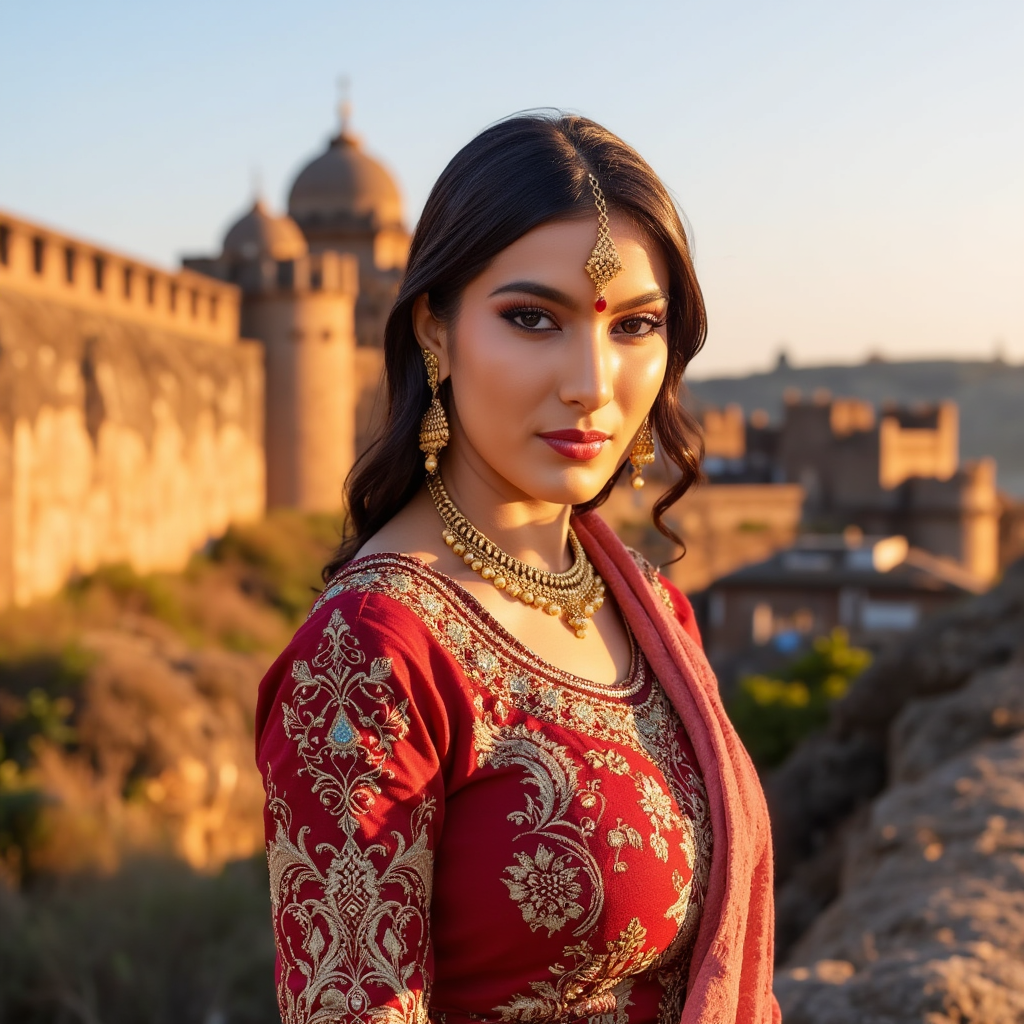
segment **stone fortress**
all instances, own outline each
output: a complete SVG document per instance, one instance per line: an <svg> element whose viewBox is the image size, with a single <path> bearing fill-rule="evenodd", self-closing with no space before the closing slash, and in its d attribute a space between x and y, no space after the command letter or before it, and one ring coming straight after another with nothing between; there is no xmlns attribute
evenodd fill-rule
<svg viewBox="0 0 1024 1024"><path fill-rule="evenodd" d="M268 506L329 513L340 511L342 481L371 431L381 378L383 329L405 267L410 239L395 178L362 148L343 103L339 131L293 181L286 213L274 213L261 197L226 233L219 254L184 258L182 270L171 272L0 211L0 606L27 603L106 563L126 562L139 572L183 569L192 553L234 523L261 518ZM871 534L898 534L991 583L1024 530L999 508L992 460L960 466L956 405L875 410L871 403L819 394L809 401L793 395L778 426L760 412L745 418L739 407L698 409L705 427L710 484L688 495L671 516L689 545L690 556L670 569L677 583L690 591L792 543L799 530L838 531L852 524ZM642 547L647 508L617 494L606 511Z"/></svg>
<svg viewBox="0 0 1024 1024"><path fill-rule="evenodd" d="M340 131L292 183L286 216L273 214L261 199L228 231L217 256L187 258L181 271L172 272L0 211L0 606L25 604L106 563L126 562L139 572L182 569L193 552L233 523L259 519L269 504L325 513L340 509L342 482L369 427L381 374L383 327L405 265L409 243L399 190L390 174L363 150L343 107Z"/></svg>

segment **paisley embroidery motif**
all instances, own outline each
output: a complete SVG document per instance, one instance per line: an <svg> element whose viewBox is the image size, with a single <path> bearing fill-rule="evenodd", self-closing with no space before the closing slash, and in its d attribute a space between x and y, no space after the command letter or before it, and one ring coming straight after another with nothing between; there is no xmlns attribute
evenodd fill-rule
<svg viewBox="0 0 1024 1024"><path fill-rule="evenodd" d="M575 940L548 969L553 978L535 982L494 1009L502 1021L538 1024L578 1018L592 1024L627 1024L637 984L660 986L659 1024L677 1024L685 996L687 964L707 888L711 836L704 783L679 744L679 718L637 652L627 681L605 688L545 665L504 631L453 582L408 556L381 555L363 559L334 579L313 610L346 591L381 593L410 609L462 670L471 704L476 768L519 768L525 803L507 816L520 831L500 879L529 931L548 937L571 932ZM295 723L287 726L321 798L343 827L355 827L372 804L394 749L408 731L408 710L389 687L390 663L367 662L336 611L307 677L296 664ZM345 913L381 922L365 958L345 967L349 974L397 993L381 1019L420 1023L426 996L405 998L398 952L416 946L414 959L423 960L429 901L429 849L422 843L428 867L422 878L426 900L402 928L388 921L381 890L390 863L405 862L419 840L396 835L390 862L383 845L349 851L327 847L337 868L334 892L351 894ZM608 885L646 857L668 865L675 897L661 915L677 928L669 946L646 949L647 931L637 917L613 940L600 932ZM636 787L635 812L602 824L609 806L605 785L622 800L622 786ZM599 744L574 756L535 722L588 737ZM350 981L325 985L320 1005L344 1016L342 1001L357 991ZM327 956L325 935L345 934L347 944L358 940L343 930L309 935L305 956ZM303 713L303 687L316 687L328 704ZM659 769L652 774L635 768L620 749ZM301 833L285 861L293 865L305 852ZM308 716L319 716L320 746ZM393 953L389 975L377 961ZM648 564L645 573L657 591L657 576ZM433 813L433 804L422 813L426 823ZM339 664L335 679L327 668ZM520 713L537 721L523 724Z"/></svg>
<svg viewBox="0 0 1024 1024"><path fill-rule="evenodd" d="M274 922L281 965L278 998L284 1024L337 1021L341 1017L383 1024L427 1024L426 962L433 861L427 838L435 808L433 798L425 797L410 815L408 836L395 831L364 847L355 838L380 789L379 780L394 774L389 766L396 745L408 734L407 701L397 701L390 683L391 661L382 657L369 662L338 609L332 613L312 661L293 663L291 703L281 704L285 734L295 745L303 763L298 774L308 776L324 807L338 820L343 842L336 846L318 837L314 855L307 847L308 826L300 828L292 840L291 811L286 801L278 796L268 768L268 806L276 829L267 851ZM290 982L297 971L304 979L300 991L293 991Z"/></svg>

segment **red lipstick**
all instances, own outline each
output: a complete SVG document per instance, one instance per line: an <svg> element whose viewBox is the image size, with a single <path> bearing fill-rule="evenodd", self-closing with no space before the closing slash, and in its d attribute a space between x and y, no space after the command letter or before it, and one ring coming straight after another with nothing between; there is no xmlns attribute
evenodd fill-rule
<svg viewBox="0 0 1024 1024"><path fill-rule="evenodd" d="M599 455L605 442L611 436L601 431L585 431L572 429L544 432L539 435L553 450L567 458L577 461L590 461Z"/></svg>

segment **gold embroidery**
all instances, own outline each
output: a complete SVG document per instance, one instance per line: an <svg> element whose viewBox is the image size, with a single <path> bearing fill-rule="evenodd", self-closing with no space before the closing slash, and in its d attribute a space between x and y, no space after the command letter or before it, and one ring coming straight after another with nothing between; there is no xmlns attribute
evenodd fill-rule
<svg viewBox="0 0 1024 1024"><path fill-rule="evenodd" d="M469 679L476 682L499 701L544 721L588 735L600 741L617 743L654 760L664 770L683 759L675 733L677 717L661 687L651 683L643 657L635 657L634 680L626 680L628 685L599 687L541 662L507 633L473 611L476 602L459 586L410 557L380 554L359 560L359 570L342 571L314 605L314 612L336 596L350 590L381 593L404 604L424 622L437 642L454 656ZM636 705L626 700L646 687L648 693Z"/></svg>
<svg viewBox="0 0 1024 1024"><path fill-rule="evenodd" d="M582 920L572 933L580 937L596 924L604 904L604 889L599 865L587 845L598 822L587 817L576 823L569 818L570 806L579 789L578 768L564 748L523 724L499 728L488 714L473 725L479 766L505 767L515 765L525 770L525 811L512 811L507 819L523 828L516 840L532 835L542 840L533 856L515 853L518 864L504 868L512 880L502 879L531 931L545 926L551 936L571 920ZM577 901L584 891L577 879L581 871L590 885L592 900L588 913ZM544 841L559 851L557 858Z"/></svg>
<svg viewBox="0 0 1024 1024"><path fill-rule="evenodd" d="M358 816L367 814L380 790L378 779L394 774L386 766L395 744L408 734L407 700L396 704L393 691L387 683L391 673L391 659L376 658L367 671L355 671L366 664L366 655L336 608L323 632L317 652L311 662L295 661L291 674L295 682L291 704L281 703L285 735L295 743L305 766L299 771L313 778L312 790L350 836L355 831ZM367 715L353 699L359 694L376 709ZM363 739L353 723L353 717L367 735ZM332 724L324 729L329 716Z"/></svg>
<svg viewBox="0 0 1024 1024"><path fill-rule="evenodd" d="M426 796L411 815L408 838L397 831L364 847L354 838L380 790L380 779L394 776L389 764L395 747L408 733L407 701L398 701L390 684L391 660L379 657L370 663L338 609L334 609L312 661L295 661L291 702L282 704L284 730L304 762L299 774L309 776L322 804L336 818L345 839L338 848L318 837L315 853L327 866L323 871L307 848L308 826L301 827L292 841L291 810L268 776L268 806L275 825L275 836L267 845L273 915L282 971L277 993L284 1024L337 1021L340 1015L380 1024L427 1024L426 962L433 862L427 838L436 803ZM369 989L383 990L396 1005L381 1005L380 992ZM290 984L297 972L304 980L297 992Z"/></svg>
<svg viewBox="0 0 1024 1024"><path fill-rule="evenodd" d="M616 826L608 831L606 839L609 846L616 851L612 870L616 873L624 873L628 868L628 864L620 859L623 850L627 844L635 849L643 849L643 839L639 832L631 826L624 825L620 816L617 820Z"/></svg>
<svg viewBox="0 0 1024 1024"><path fill-rule="evenodd" d="M533 932L542 927L547 928L549 937L571 920L576 920L583 915L584 908L576 901L582 893L582 887L576 880L580 867L571 865L569 854L558 857L541 844L533 858L521 851L514 854L518 864L505 868L513 880L501 879L508 888L510 897L518 903L524 920Z"/></svg>
<svg viewBox="0 0 1024 1024"><path fill-rule="evenodd" d="M525 770L526 808L508 816L523 829L518 838L535 836L537 845L516 853L501 879L531 932L544 928L549 936L571 925L581 944L564 948L573 965L551 967L559 981L532 983L533 994L520 994L499 1010L503 1019L529 1023L581 1015L594 1024L626 1024L630 990L642 972L664 990L658 1020L666 1024L678 1021L685 990L687 964L705 896L710 865L711 835L704 782L679 745L676 713L638 654L629 679L617 687L599 687L543 663L494 622L459 585L408 556L379 555L366 558L334 579L313 610L347 590L380 593L403 604L422 621L436 642L457 661L471 688L474 742L478 767L516 764ZM508 716L514 711L640 755L659 767L672 796L655 777L635 772L620 751L605 747L581 752L587 766L634 779L640 809L651 823L650 850L659 861L667 863L675 828L688 870L672 872L676 899L664 914L679 930L662 954L653 951L626 975L609 978L606 954L593 952L585 940L597 928L605 899L601 872L588 847L608 807L599 779L583 780L567 749L548 739L533 725L509 723ZM626 871L625 852L644 846L640 832L620 820L604 834L615 853L613 872ZM670 597L650 565L640 567L667 605ZM569 812L575 800L588 814L573 821ZM581 985L578 995L567 995L574 984Z"/></svg>
<svg viewBox="0 0 1024 1024"><path fill-rule="evenodd" d="M640 808L647 814L653 830L649 838L650 846L656 857L663 862L667 862L669 854L668 842L662 832L668 832L680 827L681 822L671 798L662 789L655 779L648 776L639 776L636 781L640 795Z"/></svg>
<svg viewBox="0 0 1024 1024"><path fill-rule="evenodd" d="M619 775L629 774L629 764L625 757L613 750L602 751L596 750L587 750L583 755L585 760L593 767L598 768L605 767L613 773Z"/></svg>
<svg viewBox="0 0 1024 1024"><path fill-rule="evenodd" d="M349 835L340 849L321 841L316 848L318 856L331 855L326 872L320 870L306 847L307 826L299 829L295 843L291 839L290 809L270 785L268 805L276 825L275 838L267 845L272 905L282 972L277 994L284 1024L334 1023L340 1014L383 1024L427 1024L427 992L411 986L419 973L424 989L427 928L425 912L430 902L432 859L426 836L435 805L426 798L413 815L410 846L397 831L391 834L396 847L391 857L382 842L363 848ZM398 1006L382 1006L368 991L370 986L390 990ZM305 978L301 990L294 993L289 982L295 970ZM382 889L395 886L403 899L385 899ZM307 886L323 897L310 896Z"/></svg>
<svg viewBox="0 0 1024 1024"><path fill-rule="evenodd" d="M662 602L670 611L674 611L671 595L663 583L657 568L650 563L642 554L634 549L627 547L627 550L651 587Z"/></svg>
<svg viewBox="0 0 1024 1024"><path fill-rule="evenodd" d="M659 956L656 950L643 951L647 933L637 918L633 918L617 939L606 941L606 953L596 953L587 941L564 947L562 957L575 962L569 967L557 962L548 969L556 980L531 982L532 995L516 994L504 1005L496 1007L502 1021L535 1022L571 1019L585 1017L599 1024L623 1024L628 1019L625 1011L629 1004L629 992L637 976L650 969Z"/></svg>

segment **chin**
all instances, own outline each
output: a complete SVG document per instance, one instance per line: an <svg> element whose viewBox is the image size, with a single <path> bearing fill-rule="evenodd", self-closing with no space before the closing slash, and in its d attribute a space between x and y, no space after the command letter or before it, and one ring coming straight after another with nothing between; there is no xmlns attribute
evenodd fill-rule
<svg viewBox="0 0 1024 1024"><path fill-rule="evenodd" d="M614 469L580 466L549 474L544 474L544 479L534 479L531 486L523 488L535 498L552 504L567 505L578 505L588 502L598 495L614 473Z"/></svg>

